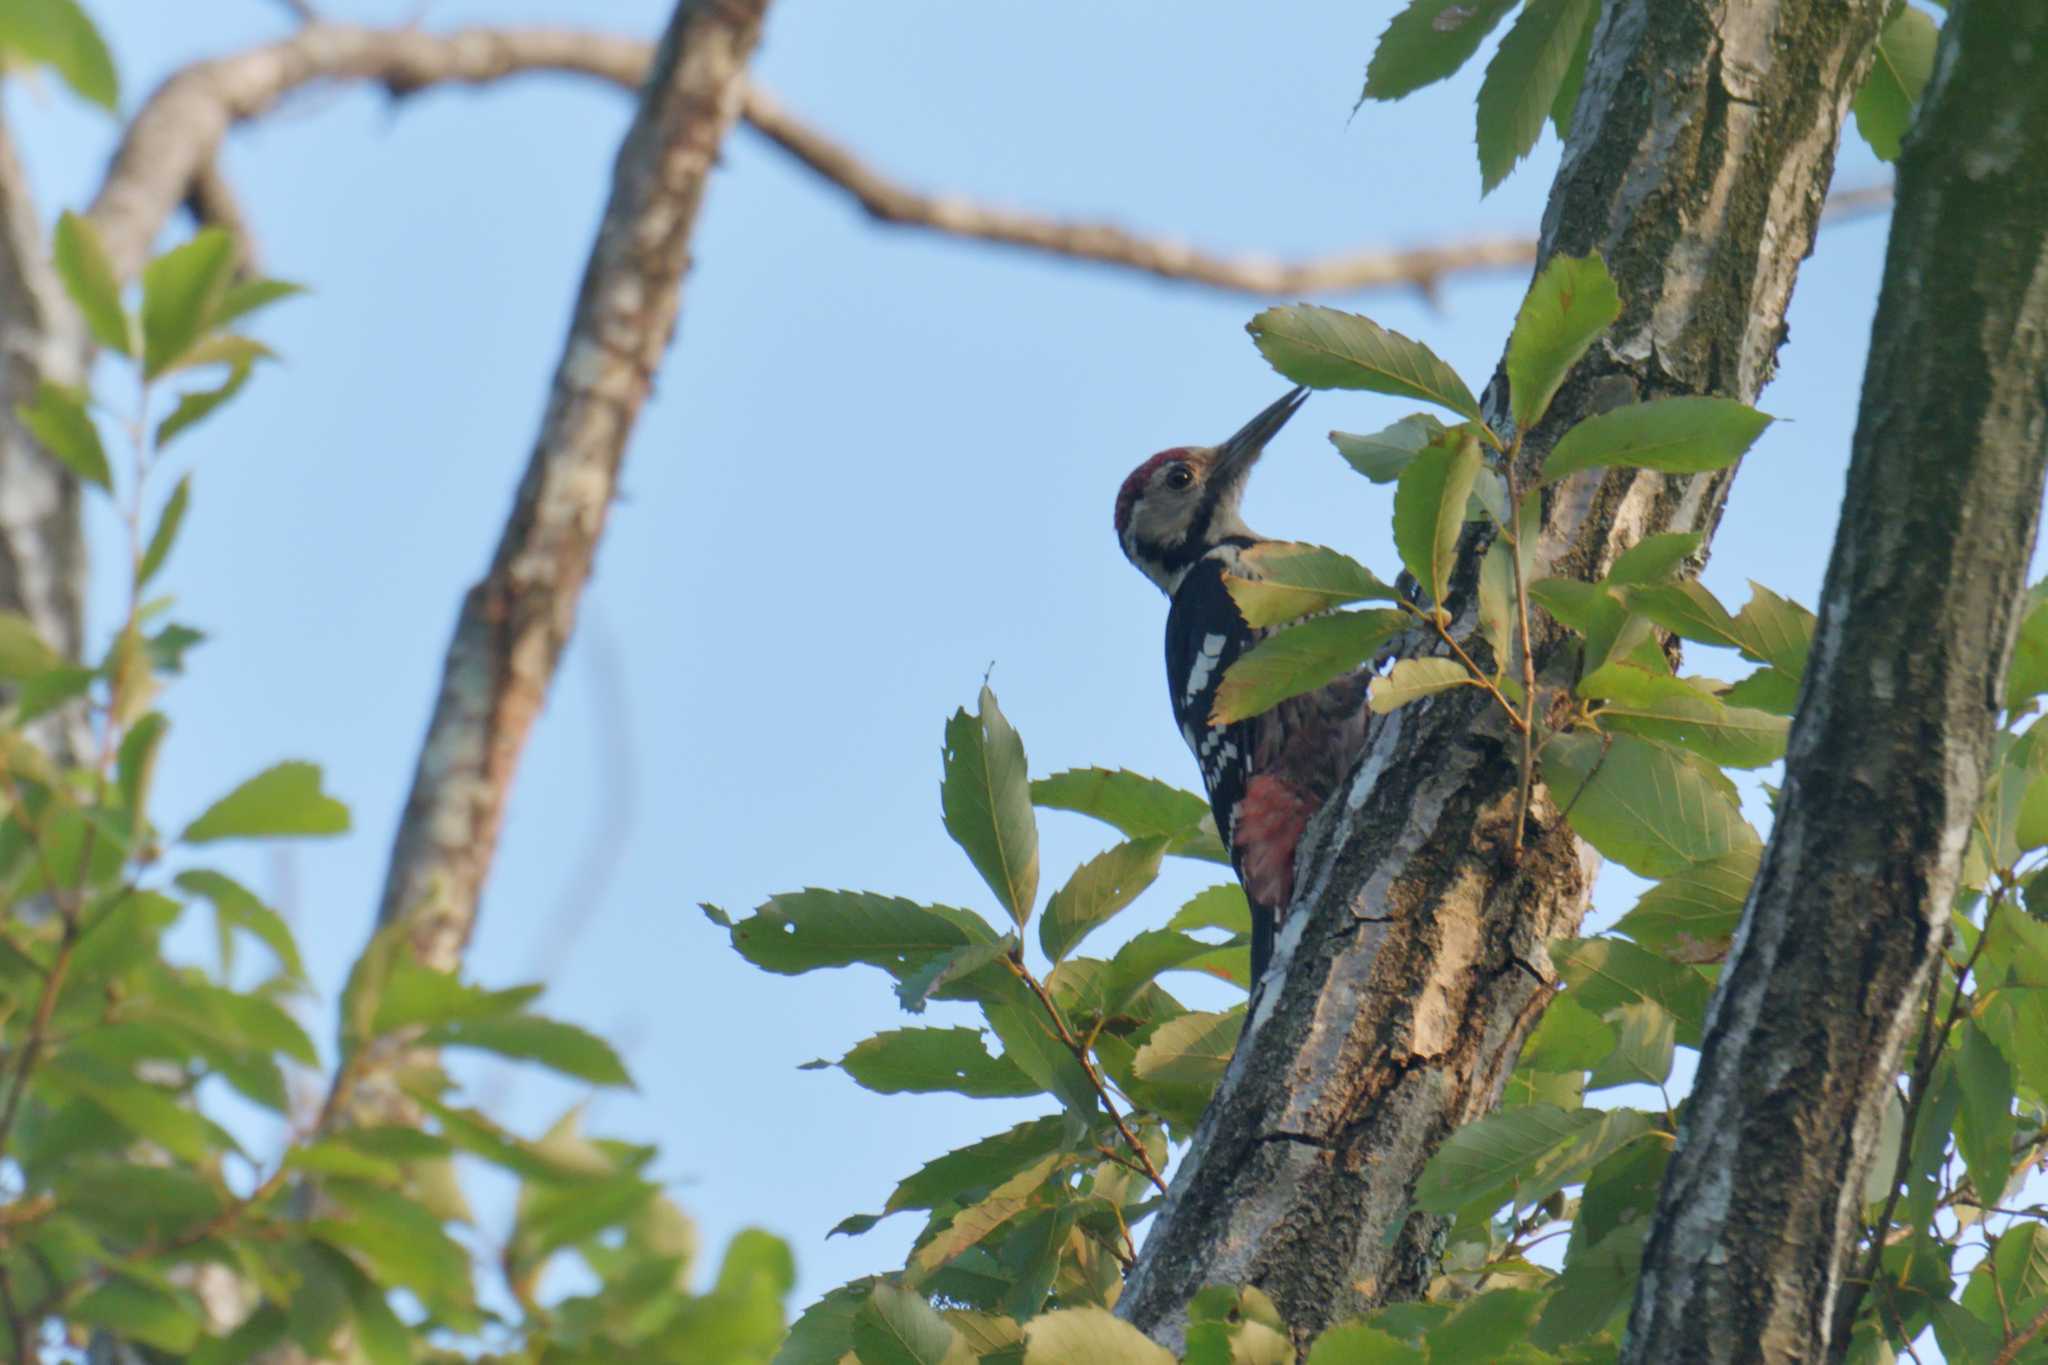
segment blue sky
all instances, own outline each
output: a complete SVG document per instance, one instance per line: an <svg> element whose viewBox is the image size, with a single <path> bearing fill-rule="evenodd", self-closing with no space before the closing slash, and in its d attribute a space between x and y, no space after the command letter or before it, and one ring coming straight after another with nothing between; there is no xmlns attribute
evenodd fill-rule
<svg viewBox="0 0 2048 1365"><path fill-rule="evenodd" d="M675 344L633 443L578 633L523 766L469 964L483 982L548 981L548 1008L620 1041L640 1089L594 1099L589 1126L662 1144L661 1168L712 1244L753 1223L792 1239L805 1300L851 1276L897 1265L915 1225L900 1218L855 1241L822 1235L924 1161L1034 1111L1025 1104L867 1094L838 1072L795 1069L905 1021L877 972L770 978L739 960L696 903L746 910L778 891L817 884L995 910L938 823L939 730L988 672L1039 773L1103 763L1197 784L1165 702L1160 655L1164 600L1117 554L1110 505L1123 473L1161 446L1216 441L1282 390L1241 329L1262 302L868 224L839 194L742 129L708 195ZM269 271L312 287L263 325L285 360L175 455L196 473L193 512L163 581L210 639L166 703L174 722L159 781L166 817L195 812L241 777L285 756L316 759L356 815L353 835L240 864L288 906L324 993L315 1016L329 1035L333 992L365 936L459 596L482 571L531 443L629 103L611 88L538 78L404 101L361 90L306 94L231 142L224 165L245 198ZM756 76L788 105L909 184L1184 237L1212 248L1290 254L1534 229L1557 157L1549 137L1505 186L1481 200L1470 127L1479 65L1400 104L1351 108L1392 0L1007 5L785 1L772 13ZM1881 217L1827 229L1801 278L1780 376L1760 404L1778 416L1738 479L1705 581L1738 604L1748 577L1812 603L1834 525L1885 239ZM1413 406L1368 395L1316 397L1262 464L1246 513L1264 533L1339 545L1391 574L1387 494L1350 474L1320 433L1375 429ZM284 34L290 20L272 0L173 5L97 0L130 108L177 64ZM1478 388L1494 368L1525 277L1454 282L1437 301L1381 294L1349 304L1433 345ZM112 124L55 91L11 85L6 110L48 215L87 201L111 146ZM368 22L561 22L652 35L668 8L657 0L324 0L330 17ZM534 1077L466 1072L530 1132L582 1096ZM1110 838L1085 820L1042 816L1046 888ZM1174 869L1127 917L1126 932L1162 922L1209 870ZM1839 181L1859 185L1884 173L1852 137ZM90 524L98 559L116 563L121 531L102 508ZM1610 869L1598 901L1608 915L1628 906L1634 883ZM92 594L102 627L119 607L115 583Z"/></svg>

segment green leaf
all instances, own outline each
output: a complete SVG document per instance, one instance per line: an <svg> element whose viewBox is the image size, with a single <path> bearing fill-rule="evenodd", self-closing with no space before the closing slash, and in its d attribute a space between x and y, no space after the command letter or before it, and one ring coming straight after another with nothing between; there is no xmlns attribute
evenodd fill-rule
<svg viewBox="0 0 2048 1365"><path fill-rule="evenodd" d="M912 1253L909 1266L915 1275L925 1276L980 1242L1031 1205L1035 1196L1067 1158L1057 1152L1043 1158L1001 1183L985 1198L957 1212L951 1220Z"/></svg>
<svg viewBox="0 0 2048 1365"><path fill-rule="evenodd" d="M1569 136L1590 55L1591 42L1597 19L1597 11L1581 32L1578 45L1572 56L1549 112L1550 119L1559 141L1563 142Z"/></svg>
<svg viewBox="0 0 2048 1365"><path fill-rule="evenodd" d="M1206 798L1126 770L1087 768L1064 771L1031 783L1031 795L1034 805L1083 814L1107 823L1129 838L1166 837L1170 854L1222 863L1230 861L1215 833Z"/></svg>
<svg viewBox="0 0 2048 1365"><path fill-rule="evenodd" d="M1514 5L1515 0L1412 0L1383 31L1369 64L1362 99L1393 100L1454 74L1471 57L1485 37Z"/></svg>
<svg viewBox="0 0 2048 1365"><path fill-rule="evenodd" d="M1874 61L1852 105L1858 130L1881 161L1896 161L1903 137L1911 122L1915 109L1931 77L1939 30L1931 17L1909 5L1897 5L1879 35Z"/></svg>
<svg viewBox="0 0 2048 1365"><path fill-rule="evenodd" d="M1654 584L1675 577L1682 569L1688 559L1698 552L1703 542L1701 533L1662 533L1648 536L1621 554L1610 570L1607 582L1623 586Z"/></svg>
<svg viewBox="0 0 2048 1365"><path fill-rule="evenodd" d="M1089 1075L1054 1026L1042 1002L1017 978L1007 973L995 978L981 999L984 1015L1003 1046L1004 1058L1044 1090L1051 1092L1076 1114L1093 1115L1097 1109L1097 1095Z"/></svg>
<svg viewBox="0 0 2048 1365"><path fill-rule="evenodd" d="M1529 1340L1535 1345L1553 1351L1602 1331L1629 1308L1638 1281L1645 1238L1644 1229L1632 1226L1620 1229L1572 1256L1551 1288L1540 1319L1531 1330Z"/></svg>
<svg viewBox="0 0 2048 1365"><path fill-rule="evenodd" d="M1324 1332L1314 1342L1307 1358L1307 1365L1426 1365L1426 1358L1420 1349L1365 1323L1351 1322L1337 1325Z"/></svg>
<svg viewBox="0 0 2048 1365"><path fill-rule="evenodd" d="M431 1308L468 1305L472 1294L468 1253L446 1232L439 1218L406 1194L355 1181L331 1180L323 1182L324 1215L306 1224L311 1236L333 1247L361 1255L371 1273L387 1285L412 1289Z"/></svg>
<svg viewBox="0 0 2048 1365"><path fill-rule="evenodd" d="M1643 877L1664 878L1737 850L1759 845L1758 837L1743 819L1739 806L1723 787L1677 753L1651 741L1624 734L1607 738L1579 732L1555 737L1544 747L1540 767L1553 801L1565 811L1574 831L1605 856Z"/></svg>
<svg viewBox="0 0 2048 1365"><path fill-rule="evenodd" d="M1393 533L1398 554L1429 600L1441 610L1464 525L1468 498L1483 462L1478 438L1469 427L1446 432L1446 444L1434 444L1417 455L1399 477L1394 500Z"/></svg>
<svg viewBox="0 0 2048 1365"><path fill-rule="evenodd" d="M1243 1025L1243 1007L1222 1013L1191 1012L1161 1024L1137 1052L1135 1070L1142 1079L1159 1084L1213 1090L1227 1067Z"/></svg>
<svg viewBox="0 0 2048 1365"><path fill-rule="evenodd" d="M111 490L111 469L97 430L87 410L85 395L68 387L44 381L39 384L35 402L16 407L18 419L44 449L79 478L104 490Z"/></svg>
<svg viewBox="0 0 2048 1365"><path fill-rule="evenodd" d="M1661 1005L1644 1000L1622 1006L1611 1015L1616 1027L1616 1047L1594 1067L1585 1087L1589 1090L1634 1083L1662 1085L1669 1077L1674 1054L1675 1022L1673 1015Z"/></svg>
<svg viewBox="0 0 2048 1365"><path fill-rule="evenodd" d="M2048 579L2034 585L2027 594L2025 611L2016 637L2013 656L2005 680L2004 706L2015 711L2032 698L2048 691Z"/></svg>
<svg viewBox="0 0 2048 1365"><path fill-rule="evenodd" d="M1413 701L1474 682L1462 663L1452 659L1431 657L1398 660L1387 675L1373 678L1369 690L1368 705L1375 714L1386 714Z"/></svg>
<svg viewBox="0 0 2048 1365"><path fill-rule="evenodd" d="M252 371L252 363L243 359L234 363L226 380L215 388L181 393L173 412L160 423L156 432L156 442L160 451L179 435L194 426L236 395L244 385Z"/></svg>
<svg viewBox="0 0 2048 1365"><path fill-rule="evenodd" d="M1035 1317L1024 1326L1027 1343L1024 1365L1173 1365L1174 1357L1134 1327L1099 1307L1058 1310Z"/></svg>
<svg viewBox="0 0 2048 1365"><path fill-rule="evenodd" d="M1571 996L1562 996L1551 1003L1524 1045L1517 1067L1542 1072L1584 1071L1597 1065L1614 1050L1617 1031Z"/></svg>
<svg viewBox="0 0 2048 1365"><path fill-rule="evenodd" d="M851 1354L853 1323L864 1303L872 1281L863 1279L830 1291L804 1311L790 1328L788 1336L774 1358L774 1365L838 1365L844 1356Z"/></svg>
<svg viewBox="0 0 2048 1365"><path fill-rule="evenodd" d="M1372 481L1381 484L1393 482L1420 451L1443 436L1446 427L1430 413L1417 413L1403 418L1377 433L1364 435L1332 431L1330 438L1340 454L1352 467Z"/></svg>
<svg viewBox="0 0 2048 1365"><path fill-rule="evenodd" d="M953 1328L935 1311L925 1297L885 1281L877 1282L853 1320L852 1343L863 1365L942 1365L949 1361L971 1361Z"/></svg>
<svg viewBox="0 0 2048 1365"><path fill-rule="evenodd" d="M1793 679L1802 678L1816 624L1813 613L1752 580L1750 584L1752 597L1734 619L1743 651L1752 657L1763 660Z"/></svg>
<svg viewBox="0 0 2048 1365"><path fill-rule="evenodd" d="M1223 929L1233 934L1249 934L1251 929L1250 906L1241 887L1236 881L1210 887L1195 895L1176 912L1165 927L1171 930L1187 930L1211 927Z"/></svg>
<svg viewBox="0 0 2048 1365"><path fill-rule="evenodd" d="M204 869L180 872L174 880L177 887L210 901L223 928L239 928L249 933L265 945L277 959L281 968L293 979L305 979L305 969L290 929L281 916L240 884L218 872Z"/></svg>
<svg viewBox="0 0 2048 1365"><path fill-rule="evenodd" d="M1053 1115L1019 1124L1006 1131L937 1157L900 1182L884 1206L884 1214L910 1209L930 1209L949 1202L973 1203L1030 1166L1069 1148L1077 1136L1075 1128L1064 1115Z"/></svg>
<svg viewBox="0 0 2048 1365"><path fill-rule="evenodd" d="M176 539L188 506L191 478L189 472L179 480L163 509L136 572L135 581L138 589L147 584L161 568Z"/></svg>
<svg viewBox="0 0 2048 1365"><path fill-rule="evenodd" d="M993 942L997 937L983 920L969 912L942 906L921 906L906 900L867 893L808 890L776 896L730 929L735 948L751 963L776 974L795 975L819 968L866 964L881 967L900 980L922 967L927 957L968 944Z"/></svg>
<svg viewBox="0 0 2048 1365"><path fill-rule="evenodd" d="M1496 675L1514 667L1513 645L1518 627L1518 614L1515 601L1514 570L1509 545L1505 537L1498 537L1489 545L1481 563L1478 587L1478 617L1481 630L1492 653Z"/></svg>
<svg viewBox="0 0 2048 1365"><path fill-rule="evenodd" d="M1489 63L1478 95L1477 141L1484 193L1497 186L1536 143L1565 82L1585 30L1599 12L1598 0L1528 0Z"/></svg>
<svg viewBox="0 0 2048 1365"><path fill-rule="evenodd" d="M332 835L346 832L351 827L347 807L321 790L321 772L317 764L288 760L245 781L187 826L180 838L185 843L205 843L225 839Z"/></svg>
<svg viewBox="0 0 2048 1365"><path fill-rule="evenodd" d="M386 1291L346 1260L337 1262L337 1268L342 1269L353 1314L355 1346L371 1365L410 1365L414 1358L414 1333L391 1308Z"/></svg>
<svg viewBox="0 0 2048 1365"><path fill-rule="evenodd" d="M1048 900L1040 925L1040 945L1050 961L1057 963L1090 932L1127 907L1157 878L1164 854L1165 841L1156 837L1119 844L1084 863Z"/></svg>
<svg viewBox="0 0 2048 1365"><path fill-rule="evenodd" d="M603 1086L632 1087L631 1078L620 1058L607 1041L575 1025L528 1013L461 1020L430 1031L425 1041L441 1046L474 1048L511 1059L534 1062L564 1076Z"/></svg>
<svg viewBox="0 0 2048 1365"><path fill-rule="evenodd" d="M143 271L142 331L145 379L152 379L181 362L214 324L234 270L234 242L227 232L218 228L204 228L187 241L152 260Z"/></svg>
<svg viewBox="0 0 2048 1365"><path fill-rule="evenodd" d="M122 305L120 281L91 221L66 210L60 217L54 237L54 263L67 292L79 309L97 343L124 355L133 355L132 325ZM4 20L0 20L0 45L5 45Z"/></svg>
<svg viewBox="0 0 2048 1365"><path fill-rule="evenodd" d="M0 52L14 52L34 63L50 66L79 96L112 112L118 103L118 80L110 52L84 9L74 0L10 0L0 8Z"/></svg>
<svg viewBox="0 0 2048 1365"><path fill-rule="evenodd" d="M63 661L42 638L35 624L19 612L0 609L0 677L12 681L21 681L41 676L60 666Z"/></svg>
<svg viewBox="0 0 2048 1365"><path fill-rule="evenodd" d="M1027 922L1036 898L1038 871L1037 835L1024 750L1020 739L1001 712L990 688L982 687L977 717L958 710L946 726L941 796L945 827L1020 928Z"/></svg>
<svg viewBox="0 0 2048 1365"><path fill-rule="evenodd" d="M1956 1073L1961 1089L1961 1103L1956 1116L1956 1143L1981 1203L1989 1205L2000 1202L2013 1168L2013 1140L2017 1124L2012 1111L2014 1085L2010 1063L1974 1019L1961 1022Z"/></svg>
<svg viewBox="0 0 2048 1365"><path fill-rule="evenodd" d="M1657 954L1681 962L1718 961L1730 945L1760 859L1760 849L1745 846L1711 861L1696 863L1650 888L1614 927Z"/></svg>
<svg viewBox="0 0 2048 1365"><path fill-rule="evenodd" d="M235 282L229 286L213 316L215 327L222 327L283 300L307 293L304 286L286 281L270 279L255 279Z"/></svg>
<svg viewBox="0 0 2048 1365"><path fill-rule="evenodd" d="M139 1138L155 1143L180 1160L201 1166L221 1153L239 1150L227 1131L182 1104L168 1092L96 1063L75 1050L52 1057L36 1072L35 1085L87 1101Z"/></svg>
<svg viewBox="0 0 2048 1365"><path fill-rule="evenodd" d="M1560 254L1553 257L1536 279L1522 305L1509 343L1506 361L1514 420L1524 429L1533 427L1543 416L1562 381L1586 351L1620 315L1621 305L1615 283L1598 255L1576 258Z"/></svg>
<svg viewBox="0 0 2048 1365"><path fill-rule="evenodd" d="M1314 305L1305 304L1267 309L1256 316L1247 328L1269 363L1284 376L1314 389L1358 389L1417 399L1442 406L1474 421L1482 420L1478 404L1457 374L1425 346L1359 315Z"/></svg>
<svg viewBox="0 0 2048 1365"><path fill-rule="evenodd" d="M176 1354L188 1353L198 1342L205 1319L197 1300L189 1293L160 1286L117 1272L70 1307L65 1316L83 1325L104 1328L122 1338Z"/></svg>
<svg viewBox="0 0 2048 1365"><path fill-rule="evenodd" d="M1710 990L1708 981L1691 967L1669 960L1623 939L1603 937L1552 943L1551 957L1570 992L1584 1009L1603 1016L1635 1003L1655 1003L1670 1013L1677 1022L1676 1042L1698 1046Z"/></svg>
<svg viewBox="0 0 2048 1365"><path fill-rule="evenodd" d="M1001 957L1017 949L1017 940L1009 935L996 941L963 945L928 957L922 966L900 979L895 991L903 1008L913 1013L922 1013L934 994L956 999L958 994L972 994L972 989L963 984Z"/></svg>
<svg viewBox="0 0 2048 1365"><path fill-rule="evenodd" d="M914 1027L884 1031L868 1038L844 1055L837 1065L864 1088L881 1093L956 1093L977 1097L1026 1096L1041 1090L1011 1059L992 1056L982 1042L980 1029L965 1027Z"/></svg>
<svg viewBox="0 0 2048 1365"><path fill-rule="evenodd" d="M1468 1207L1485 1212L1511 1202L1518 1208L1533 1207L1567 1184L1579 1182L1592 1167L1654 1126L1648 1115L1629 1109L1567 1111L1544 1105L1527 1105L1489 1115L1455 1131L1425 1166L1416 1188L1416 1204L1427 1211L1449 1214Z"/></svg>
<svg viewBox="0 0 2048 1365"><path fill-rule="evenodd" d="M1680 679L1623 662L1608 662L1580 680L1577 690L1581 697L1606 703L1596 713L1602 729L1634 734L1685 748L1725 768L1751 769L1769 765L1783 758L1789 729L1788 719L1767 712L1730 706Z"/></svg>
<svg viewBox="0 0 2048 1365"><path fill-rule="evenodd" d="M1263 713L1291 697L1316 690L1358 668L1407 626L1405 614L1393 608L1325 615L1273 632L1232 663L1218 688L1210 724L1230 724Z"/></svg>
<svg viewBox="0 0 2048 1365"><path fill-rule="evenodd" d="M1560 439L1545 463L1544 477L1548 482L1588 468L1631 466L1671 473L1697 473L1723 468L1740 458L1774 419L1734 399L1694 396L1655 400L1616 408L1581 421Z"/></svg>
<svg viewBox="0 0 2048 1365"><path fill-rule="evenodd" d="M1243 552L1242 558L1255 572L1255 578L1225 574L1225 585L1247 625L1257 628L1286 624L1312 614L1363 601L1399 601L1398 594L1364 566L1346 556L1320 546L1289 542L1266 542Z"/></svg>
<svg viewBox="0 0 2048 1365"><path fill-rule="evenodd" d="M1432 1362L1498 1362L1502 1365L1518 1365L1523 1359L1534 1360L1540 1357L1523 1354L1545 1296L1538 1290L1503 1288L1476 1295L1458 1306L1452 1314L1429 1332L1426 1341Z"/></svg>

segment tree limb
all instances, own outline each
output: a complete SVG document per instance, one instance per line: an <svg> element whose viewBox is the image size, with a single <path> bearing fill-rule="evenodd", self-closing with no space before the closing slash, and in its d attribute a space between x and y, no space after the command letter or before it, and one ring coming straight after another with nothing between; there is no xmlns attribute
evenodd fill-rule
<svg viewBox="0 0 2048 1365"><path fill-rule="evenodd" d="M1844 1358L1859 1291L1836 1298L1861 1228L1864 1187L1906 1038L1941 956L1969 829L1995 758L1992 741L2039 521L2048 455L2048 181L2048 9L2000 0L1959 0L1945 23L1931 81L1899 166L1899 192L1841 516L1771 836L1710 1014L1698 1072L1648 1243L1623 1360L1674 1362Z"/></svg>
<svg viewBox="0 0 2048 1365"><path fill-rule="evenodd" d="M659 47L640 107L619 153L610 198L590 257L542 426L491 567L464 602L446 660L441 688L396 839L379 914L380 922L405 921L419 961L452 971L473 926L478 896L492 857L513 772L569 634L614 492L626 442L674 330L691 229L720 146L739 112L746 61L756 43L767 0L682 0Z"/></svg>
<svg viewBox="0 0 2048 1365"><path fill-rule="evenodd" d="M1394 712L1377 729L1356 773L1312 824L1297 859L1297 894L1243 1036L1116 1309L1162 1341L1179 1340L1190 1296L1212 1282L1261 1286L1301 1338L1378 1303L1418 1297L1434 1272L1439 1221L1410 1209L1415 1182L1430 1153L1460 1124L1492 1108L1549 984L1548 941L1576 931L1591 891L1592 863L1539 785L1521 860L1511 858L1520 750L1488 697L1463 687ZM1886 0L1782 0L1771 6L1725 6L1681 0L1614 0L1601 13L1575 118L1544 220L1540 257L1598 252L1619 284L1623 315L1577 366L1519 452L1518 476L1533 479L1560 433L1586 416L1632 400L1709 393L1752 399L1771 374L1797 269L1813 242L1843 118L1871 51ZM1549 488L1535 557L1542 573L1592 579L1648 533L1715 529L1733 471L1683 476L1619 469L1582 471ZM1472 629L1482 531L1465 542L1449 596L1461 631ZM1569 682L1557 628L1538 621L1532 649L1546 684ZM1485 407L1497 430L1509 430L1505 374L1497 370Z"/></svg>

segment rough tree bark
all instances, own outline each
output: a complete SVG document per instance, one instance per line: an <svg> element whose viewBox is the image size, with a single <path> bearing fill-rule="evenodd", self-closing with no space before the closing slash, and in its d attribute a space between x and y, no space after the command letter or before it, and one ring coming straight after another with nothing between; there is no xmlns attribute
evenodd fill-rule
<svg viewBox="0 0 2048 1365"><path fill-rule="evenodd" d="M1540 794L1523 859L1510 865L1517 754L1476 689L1460 689L1394 713L1379 729L1356 774L1313 825L1300 855L1297 899L1253 1018L1126 1287L1117 1312L1165 1342L1180 1340L1187 1300L1206 1283L1257 1283L1302 1337L1378 1303L1418 1296L1431 1273L1436 1221L1407 1211L1418 1171L1449 1131L1493 1107L1514 1057L1552 989L1546 942L1577 930L1591 888L1592 861ZM1571 422L1624 401L1704 392L1753 399L1771 374L1798 265L1811 248L1845 111L1869 59L1884 0L1786 0L1737 6L1704 0L1620 0L1603 12L1562 165L1546 211L1540 254L1599 252L1620 284L1625 312L1607 338L1578 366L1522 455L1527 476ZM1623 470L1578 474L1549 491L1540 554L1542 573L1597 577L1625 547L1656 531L1713 531L1733 473L1678 477ZM1505 424L1505 383L1498 374L1487 398L1490 416ZM1479 545L1468 543L1458 579L1470 592ZM1537 639L1538 661L1553 662L1555 639Z"/></svg>
<svg viewBox="0 0 2048 1365"><path fill-rule="evenodd" d="M1897 202L1844 502L1774 827L1707 1025L1699 1070L1651 1232L1623 1359L1633 1362L1820 1361L1847 1348L1834 1308L1857 1238L1865 1176L1876 1152L1885 1100L1942 949L1968 832L1993 757L1992 740L2048 466L2048 10L2027 0L1960 0L1945 23L1933 79L1899 166Z"/></svg>

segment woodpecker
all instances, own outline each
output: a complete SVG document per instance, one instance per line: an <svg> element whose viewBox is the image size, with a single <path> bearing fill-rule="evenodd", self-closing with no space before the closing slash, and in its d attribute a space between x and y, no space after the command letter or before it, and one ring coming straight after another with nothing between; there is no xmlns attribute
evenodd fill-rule
<svg viewBox="0 0 2048 1365"><path fill-rule="evenodd" d="M1218 687L1229 666L1269 631L1249 628L1227 590L1224 576L1259 577L1254 549L1266 540L1249 530L1238 511L1249 474L1264 448L1307 398L1306 388L1297 388L1273 403L1218 447L1172 447L1148 458L1123 481L1115 505L1115 529L1124 555L1170 598L1165 637L1167 677L1175 722L1197 760L1218 828L1252 909L1251 982L1256 988L1271 960L1279 922L1292 898L1295 851L1307 822L1347 773L1365 740L1367 671L1357 672L1246 721L1217 726L1209 722Z"/></svg>

